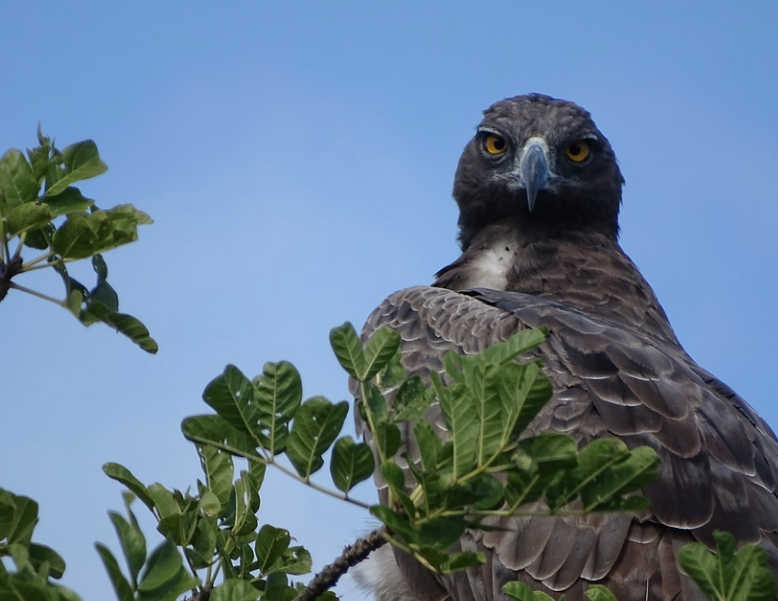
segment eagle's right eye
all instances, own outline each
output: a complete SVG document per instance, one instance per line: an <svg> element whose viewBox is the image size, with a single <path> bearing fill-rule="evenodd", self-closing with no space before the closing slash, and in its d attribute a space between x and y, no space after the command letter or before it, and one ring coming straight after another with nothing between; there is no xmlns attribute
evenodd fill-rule
<svg viewBox="0 0 778 601"><path fill-rule="evenodd" d="M488 133L483 140L483 147L486 152L491 155L500 155L507 151L508 145L504 138L494 133Z"/></svg>

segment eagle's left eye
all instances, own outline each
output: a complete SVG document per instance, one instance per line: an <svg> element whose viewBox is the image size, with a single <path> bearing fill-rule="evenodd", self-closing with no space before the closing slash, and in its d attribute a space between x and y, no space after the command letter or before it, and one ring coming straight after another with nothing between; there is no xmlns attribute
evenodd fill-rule
<svg viewBox="0 0 778 601"><path fill-rule="evenodd" d="M590 148L589 143L585 140L577 140L567 145L565 152L566 157L572 161L578 163L582 162L588 158L590 154Z"/></svg>

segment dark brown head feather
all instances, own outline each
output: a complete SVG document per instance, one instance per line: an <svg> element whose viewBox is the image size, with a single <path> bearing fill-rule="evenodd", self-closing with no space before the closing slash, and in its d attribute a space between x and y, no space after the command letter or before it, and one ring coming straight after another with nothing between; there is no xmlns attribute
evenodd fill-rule
<svg viewBox="0 0 778 601"><path fill-rule="evenodd" d="M547 236L549 231L564 229L588 229L605 234L615 240L618 234L618 216L623 178L608 140L596 127L589 113L574 103L532 93L499 101L486 110L477 134L464 149L456 174L453 194L460 208L460 242L464 251L481 228L496 223L510 223L529 236ZM557 177L550 181L548 189L541 191L534 209L530 214L524 191L509 188L508 174L514 166L520 151L529 138L534 136L542 137L548 145L551 168ZM496 131L508 141L508 152L498 161L491 160L481 150L481 131ZM585 164L577 165L566 159L564 151L566 145L580 139L591 140L592 154Z"/></svg>

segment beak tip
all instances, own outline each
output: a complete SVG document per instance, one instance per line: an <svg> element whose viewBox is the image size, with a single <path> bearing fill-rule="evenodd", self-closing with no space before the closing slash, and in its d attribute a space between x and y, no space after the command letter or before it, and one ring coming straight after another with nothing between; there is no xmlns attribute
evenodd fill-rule
<svg viewBox="0 0 778 601"><path fill-rule="evenodd" d="M538 192L545 188L549 175L548 147L543 139L531 138L525 146L522 153L519 170L526 190L529 212L532 213L536 203Z"/></svg>

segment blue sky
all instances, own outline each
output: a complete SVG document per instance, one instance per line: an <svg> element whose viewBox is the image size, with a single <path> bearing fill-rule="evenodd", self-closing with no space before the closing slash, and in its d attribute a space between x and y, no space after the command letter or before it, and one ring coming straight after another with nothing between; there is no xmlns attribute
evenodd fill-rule
<svg viewBox="0 0 778 601"><path fill-rule="evenodd" d="M69 565L64 581L88 600L114 598L92 542L117 543L105 511L121 508L120 487L99 470L104 461L123 462L143 481L193 488L200 474L196 453L178 431L182 417L205 412L201 390L229 362L254 376L268 360L290 359L302 371L306 394L347 399L346 381L328 350L327 331L347 319L359 325L386 294L403 287L430 282L434 272L457 257L455 205L449 194L458 156L487 105L503 97L535 91L573 100L587 108L612 142L626 178L621 244L653 285L684 345L698 361L741 393L772 425L778 425L774 389L778 254L776 172L778 161L778 44L778 5L774 1L673 3L579 2L366 2L59 2L4 2L0 8L2 149L34 146L37 123L61 145L94 138L111 170L81 187L104 208L129 201L155 218L137 243L105 255L123 309L143 320L161 345L158 356L148 356L104 326L85 329L63 310L35 298L13 293L0 306L3 386L0 486L42 503L37 539L61 551ZM265 484L260 519L289 529L322 566L369 526L368 516L274 476ZM61 285L54 273L18 281L59 296ZM347 599L362 599L347 582L341 589ZM370 486L362 486L361 497L372 500Z"/></svg>

